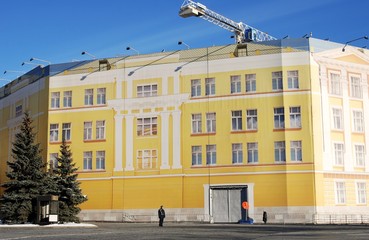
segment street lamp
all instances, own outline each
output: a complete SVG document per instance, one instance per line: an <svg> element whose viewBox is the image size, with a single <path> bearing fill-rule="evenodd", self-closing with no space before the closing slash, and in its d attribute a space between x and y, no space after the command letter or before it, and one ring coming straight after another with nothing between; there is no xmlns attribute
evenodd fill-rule
<svg viewBox="0 0 369 240"><path fill-rule="evenodd" d="M132 47L129 46L127 47L126 48L127 51L132 50L136 52L137 54L138 55L139 55L139 51Z"/></svg>
<svg viewBox="0 0 369 240"><path fill-rule="evenodd" d="M51 62L49 61L37 58L31 57L33 58L30 58L29 62L30 60L30 62L35 60L38 61L44 62L49 64L50 66Z"/></svg>
<svg viewBox="0 0 369 240"><path fill-rule="evenodd" d="M361 37L360 37L356 39L351 40L345 43L344 47L342 48L342 52L345 52L345 48L349 43L359 40L364 39L368 40L368 36L363 36Z"/></svg>
<svg viewBox="0 0 369 240"><path fill-rule="evenodd" d="M80 54L83 55L88 55L94 59L96 59L96 56L95 56L91 54L86 51L84 51Z"/></svg>
<svg viewBox="0 0 369 240"><path fill-rule="evenodd" d="M179 42L178 40L178 45L182 45L182 44L186 46L188 50L189 48L190 50L190 46L184 42L180 40Z"/></svg>
<svg viewBox="0 0 369 240"><path fill-rule="evenodd" d="M21 66L23 66L27 64L28 65L34 65L38 66L43 67L43 65L29 62L22 62Z"/></svg>

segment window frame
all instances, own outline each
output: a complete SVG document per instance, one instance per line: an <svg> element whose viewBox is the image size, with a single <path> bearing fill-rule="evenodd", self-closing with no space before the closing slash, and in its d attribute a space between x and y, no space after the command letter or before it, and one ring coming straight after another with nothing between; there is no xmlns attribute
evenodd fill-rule
<svg viewBox="0 0 369 240"><path fill-rule="evenodd" d="M139 98L146 97L150 97L157 96L158 94L158 84L156 83L151 83L153 84L149 84L137 85L136 89L137 91L137 97Z"/></svg>
<svg viewBox="0 0 369 240"><path fill-rule="evenodd" d="M195 98L197 97L201 97L201 79L192 79L191 82L191 97Z"/></svg>
<svg viewBox="0 0 369 240"><path fill-rule="evenodd" d="M300 128L302 127L301 120L301 107L299 106L291 106L293 107L289 107L290 117L290 128ZM297 110L299 111L294 111Z"/></svg>
<svg viewBox="0 0 369 240"><path fill-rule="evenodd" d="M216 91L215 78L213 77L211 78L205 78L205 95L208 96L214 96Z"/></svg>
<svg viewBox="0 0 369 240"><path fill-rule="evenodd" d="M243 164L243 144L241 143L232 143L232 164Z"/></svg>
<svg viewBox="0 0 369 240"><path fill-rule="evenodd" d="M256 92L256 74L254 73L252 74L246 74L245 76L245 80L246 90L245 90L247 93Z"/></svg>
<svg viewBox="0 0 369 240"><path fill-rule="evenodd" d="M342 96L342 90L341 77L341 73L339 72L331 71L329 72L330 90L330 94L340 96Z"/></svg>
<svg viewBox="0 0 369 240"><path fill-rule="evenodd" d="M258 162L259 157L258 156L258 142L250 142L248 143L247 144L247 162L250 164L257 164Z"/></svg>
<svg viewBox="0 0 369 240"><path fill-rule="evenodd" d="M231 123L231 127L232 131L241 131L243 130L242 121L242 110L232 110L231 113L231 118L232 116ZM235 115L238 113L239 113L239 115Z"/></svg>
<svg viewBox="0 0 369 240"><path fill-rule="evenodd" d="M62 123L62 139L64 139L66 141L71 141L71 124L70 122L68 123Z"/></svg>
<svg viewBox="0 0 369 240"><path fill-rule="evenodd" d="M137 136L142 137L151 136L155 136L157 135L157 131L158 125L157 117L156 116L154 117L141 117L136 119L137 129Z"/></svg>
<svg viewBox="0 0 369 240"><path fill-rule="evenodd" d="M288 87L288 89L299 89L299 71L297 70L290 70L292 71L287 71Z"/></svg>
<svg viewBox="0 0 369 240"><path fill-rule="evenodd" d="M52 142L58 142L59 140L59 124L57 123L51 123L49 126L50 130L49 135L49 141Z"/></svg>
<svg viewBox="0 0 369 240"><path fill-rule="evenodd" d="M285 141L275 141L274 144L274 161L277 163L285 163L286 161L286 145Z"/></svg>
<svg viewBox="0 0 369 240"><path fill-rule="evenodd" d="M194 146L191 146L191 153L192 166L198 166L202 165L202 146L198 145Z"/></svg>
<svg viewBox="0 0 369 240"><path fill-rule="evenodd" d="M105 130L106 128L106 121L104 120L100 120L96 121L96 139L99 140L103 140L107 137L105 136L106 132Z"/></svg>
<svg viewBox="0 0 369 240"><path fill-rule="evenodd" d="M246 129L249 130L257 130L258 128L258 118L257 109L247 109L246 112Z"/></svg>
<svg viewBox="0 0 369 240"><path fill-rule="evenodd" d="M83 134L84 140L92 140L93 138L93 122L91 121L86 121L88 122L84 122L84 136ZM85 126L88 124L90 124L90 126Z"/></svg>
<svg viewBox="0 0 369 240"><path fill-rule="evenodd" d="M334 165L337 166L344 166L344 158L345 146L343 142L333 142L334 161Z"/></svg>
<svg viewBox="0 0 369 240"><path fill-rule="evenodd" d="M284 129L285 127L285 118L284 107L275 107L274 110L274 129Z"/></svg>
<svg viewBox="0 0 369 240"><path fill-rule="evenodd" d="M138 170L153 170L158 169L158 153L157 149L141 149L137 150L136 166Z"/></svg>
<svg viewBox="0 0 369 240"><path fill-rule="evenodd" d="M83 170L86 171L91 171L92 169L92 163L93 155L92 151L84 151L83 154Z"/></svg>
<svg viewBox="0 0 369 240"><path fill-rule="evenodd" d="M216 133L216 112L209 112L211 113L206 113L206 127L207 133Z"/></svg>
<svg viewBox="0 0 369 240"><path fill-rule="evenodd" d="M60 92L51 92L51 101L50 105L51 109L56 109L60 108ZM56 96L53 95L55 94Z"/></svg>
<svg viewBox="0 0 369 240"><path fill-rule="evenodd" d="M346 186L345 182L340 180L336 180L335 183L335 203L340 205L342 204L346 204Z"/></svg>
<svg viewBox="0 0 369 240"><path fill-rule="evenodd" d="M64 91L63 94L63 106L64 108L68 108L72 107L72 91L70 90L68 91Z"/></svg>
<svg viewBox="0 0 369 240"><path fill-rule="evenodd" d="M97 104L100 105L105 105L106 103L106 88L97 88Z"/></svg>
<svg viewBox="0 0 369 240"><path fill-rule="evenodd" d="M290 141L290 156L291 162L302 162L303 158L302 153L302 141L300 140L296 140L294 141Z"/></svg>
<svg viewBox="0 0 369 240"><path fill-rule="evenodd" d="M281 71L274 71L276 72L272 72L272 90L275 91L282 91L283 89L283 72Z"/></svg>
<svg viewBox="0 0 369 240"><path fill-rule="evenodd" d="M106 156L106 152L102 150L103 151L96 151L96 169L99 170L105 170Z"/></svg>
<svg viewBox="0 0 369 240"><path fill-rule="evenodd" d="M94 94L94 89L92 88L88 89L85 89L84 101L84 105L87 106L92 106L94 103L93 104L94 100L93 102L94 96L93 98Z"/></svg>
<svg viewBox="0 0 369 240"><path fill-rule="evenodd" d="M363 90L362 81L361 75L355 74L349 74L350 86L350 97L362 99L363 94Z"/></svg>
<svg viewBox="0 0 369 240"><path fill-rule="evenodd" d="M208 144L210 145L206 145L206 164L209 165L216 165L217 159L216 145L214 144Z"/></svg>
<svg viewBox="0 0 369 240"><path fill-rule="evenodd" d="M231 76L230 77L230 90L231 94L234 94L241 93L241 75L233 75Z"/></svg>
<svg viewBox="0 0 369 240"><path fill-rule="evenodd" d="M202 114L200 113L196 113L192 114L191 120L192 134L198 134L202 133Z"/></svg>

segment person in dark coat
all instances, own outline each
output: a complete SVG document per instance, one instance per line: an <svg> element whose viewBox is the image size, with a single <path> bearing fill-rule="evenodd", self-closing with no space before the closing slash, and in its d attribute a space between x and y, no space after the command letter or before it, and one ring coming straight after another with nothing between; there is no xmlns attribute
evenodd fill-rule
<svg viewBox="0 0 369 240"><path fill-rule="evenodd" d="M263 221L265 225L267 222L267 213L265 210L263 213Z"/></svg>
<svg viewBox="0 0 369 240"><path fill-rule="evenodd" d="M161 227L163 226L163 222L165 217L165 209L164 211L163 206L160 206L159 210L158 211L159 222L159 226Z"/></svg>

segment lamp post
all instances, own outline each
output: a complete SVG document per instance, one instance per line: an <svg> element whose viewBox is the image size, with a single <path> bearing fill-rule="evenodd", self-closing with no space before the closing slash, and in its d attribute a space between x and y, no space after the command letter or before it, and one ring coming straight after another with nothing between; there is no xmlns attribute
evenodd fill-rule
<svg viewBox="0 0 369 240"><path fill-rule="evenodd" d="M129 46L127 47L126 48L127 51L132 50L136 52L137 54L138 55L139 55L139 51L132 47Z"/></svg>
<svg viewBox="0 0 369 240"><path fill-rule="evenodd" d="M22 62L21 66L28 65L34 65L42 67L45 67L43 65L29 62Z"/></svg>
<svg viewBox="0 0 369 240"><path fill-rule="evenodd" d="M182 44L186 46L188 50L189 48L190 50L190 46L184 42L180 40L179 42L178 40L178 45L182 45Z"/></svg>
<svg viewBox="0 0 369 240"><path fill-rule="evenodd" d="M35 61L39 61L47 63L50 65L52 63L49 61L37 58L32 57L32 59L31 57L29 61L31 62L35 60Z"/></svg>
<svg viewBox="0 0 369 240"><path fill-rule="evenodd" d="M88 55L94 59L97 59L96 56L93 55L86 51L84 51L80 54L83 55Z"/></svg>
<svg viewBox="0 0 369 240"><path fill-rule="evenodd" d="M368 36L363 36L358 38L357 38L349 41L345 43L344 47L342 48L342 52L345 52L345 48L349 43L363 39L368 40Z"/></svg>

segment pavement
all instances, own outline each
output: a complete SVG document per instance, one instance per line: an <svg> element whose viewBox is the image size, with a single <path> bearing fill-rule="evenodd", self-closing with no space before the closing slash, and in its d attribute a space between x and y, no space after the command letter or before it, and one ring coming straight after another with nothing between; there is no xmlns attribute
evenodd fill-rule
<svg viewBox="0 0 369 240"><path fill-rule="evenodd" d="M92 222L91 223L69 224L54 224L41 226L32 224L22 225L0 225L0 240L22 240L26 239L57 240L90 240L94 239L103 240L114 240L118 239L133 240L143 239L178 240L196 240L211 239L218 240L222 239L273 240L291 239L306 240L316 239L333 240L337 239L364 240L369 239L369 225L289 225L259 224L224 224L190 223L186 222L180 223L164 223L164 227L159 227L157 223L126 223Z"/></svg>

